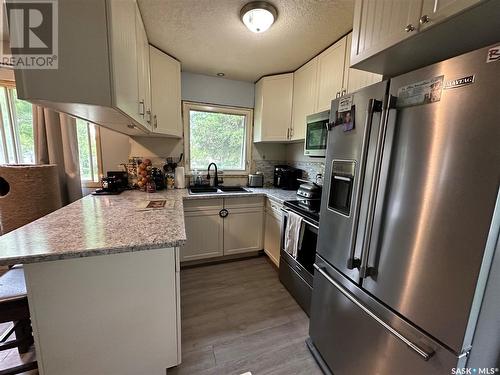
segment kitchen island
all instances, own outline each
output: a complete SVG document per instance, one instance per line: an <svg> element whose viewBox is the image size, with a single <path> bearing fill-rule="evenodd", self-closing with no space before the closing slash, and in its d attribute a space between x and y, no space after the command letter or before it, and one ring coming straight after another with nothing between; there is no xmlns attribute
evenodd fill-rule
<svg viewBox="0 0 500 375"><path fill-rule="evenodd" d="M183 199L205 199L235 196L267 196L279 201L293 198L295 193L272 189L253 189L247 193L233 193L189 195L186 189L149 194L135 191L128 191L116 196L88 196L25 226L0 237L0 265L23 263L24 267L40 375L117 374L165 374L165 369L179 364L181 360L180 340L179 249L186 241L183 207ZM144 203L152 200L165 200L165 207L161 209L144 209Z"/></svg>

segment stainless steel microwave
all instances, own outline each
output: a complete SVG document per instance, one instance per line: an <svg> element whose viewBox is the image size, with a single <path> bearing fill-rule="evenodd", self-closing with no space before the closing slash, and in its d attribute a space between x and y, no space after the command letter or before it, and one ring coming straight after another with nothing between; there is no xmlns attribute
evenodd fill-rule
<svg viewBox="0 0 500 375"><path fill-rule="evenodd" d="M319 157L324 157L326 153L328 131L329 117L330 111L328 110L307 116L306 121L306 127L304 147L304 155Z"/></svg>

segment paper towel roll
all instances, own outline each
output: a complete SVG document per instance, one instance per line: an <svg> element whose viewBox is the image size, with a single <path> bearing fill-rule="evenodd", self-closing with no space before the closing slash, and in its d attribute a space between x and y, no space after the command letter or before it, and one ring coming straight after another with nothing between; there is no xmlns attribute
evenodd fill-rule
<svg viewBox="0 0 500 375"><path fill-rule="evenodd" d="M179 189L184 189L185 187L185 168L183 167L176 167L175 172L175 187Z"/></svg>

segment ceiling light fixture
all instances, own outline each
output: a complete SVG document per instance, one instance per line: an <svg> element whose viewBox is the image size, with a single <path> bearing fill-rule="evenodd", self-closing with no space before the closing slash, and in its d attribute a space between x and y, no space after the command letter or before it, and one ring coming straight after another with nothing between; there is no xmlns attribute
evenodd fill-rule
<svg viewBox="0 0 500 375"><path fill-rule="evenodd" d="M216 75L220 77L224 77L225 75L225 73L221 72L217 73Z"/></svg>
<svg viewBox="0 0 500 375"><path fill-rule="evenodd" d="M265 1L254 1L247 4L241 9L240 14L241 19L248 29L253 32L257 33L261 33L265 31L270 28L277 18L277 11L275 7L271 4Z"/></svg>

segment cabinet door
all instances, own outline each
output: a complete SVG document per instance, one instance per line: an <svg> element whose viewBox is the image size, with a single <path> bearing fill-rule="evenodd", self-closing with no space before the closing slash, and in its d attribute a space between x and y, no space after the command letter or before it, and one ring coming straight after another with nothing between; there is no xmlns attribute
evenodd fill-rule
<svg viewBox="0 0 500 375"><path fill-rule="evenodd" d="M318 56L318 100L316 110L315 112L323 111L330 109L331 102L335 97L340 95L343 85L344 68L346 49L346 36L326 50Z"/></svg>
<svg viewBox="0 0 500 375"><path fill-rule="evenodd" d="M142 123L149 128L151 128L151 99L150 76L149 49L149 44L140 12L138 7L136 5L136 33L137 37L136 41L137 59L138 94L139 100L138 109L141 120Z"/></svg>
<svg viewBox="0 0 500 375"><path fill-rule="evenodd" d="M279 267L280 251L280 241L281 221L274 215L270 212L266 212L265 221L264 249L266 253L276 266Z"/></svg>
<svg viewBox="0 0 500 375"><path fill-rule="evenodd" d="M345 67L343 89L343 94L347 93L351 93L369 85L382 81L383 76L379 74L364 71L357 69L350 68L350 54L346 52L345 61ZM352 40L352 32L347 37L347 51L350 51Z"/></svg>
<svg viewBox="0 0 500 375"><path fill-rule="evenodd" d="M113 101L115 106L138 122L142 123L143 117L139 115L139 98L138 73L137 69L138 63L138 57L136 27L136 4L135 0L111 0L107 1L108 9L109 37L111 60L111 65L114 89L114 96Z"/></svg>
<svg viewBox="0 0 500 375"><path fill-rule="evenodd" d="M480 2L480 0L423 0L422 13L420 20L421 29L425 29L438 23Z"/></svg>
<svg viewBox="0 0 500 375"><path fill-rule="evenodd" d="M356 0L354 12L353 33L353 40L351 52L351 64L354 64L387 48L394 45L418 32L419 21L421 13L422 0Z"/></svg>
<svg viewBox="0 0 500 375"><path fill-rule="evenodd" d="M223 256L223 220L220 216L218 211L210 210L212 211L201 211L185 212L185 223L187 240L185 245L180 249L181 261L195 260L220 256Z"/></svg>
<svg viewBox="0 0 500 375"><path fill-rule="evenodd" d="M224 219L224 255L234 254L262 250L263 244L263 221L264 217L262 208L226 208L229 214Z"/></svg>
<svg viewBox="0 0 500 375"><path fill-rule="evenodd" d="M181 104L181 69L179 61L178 61L152 46L150 46L151 83L152 103L153 125L153 132L160 134L178 137L182 137Z"/></svg>
<svg viewBox="0 0 500 375"><path fill-rule="evenodd" d="M315 112L317 101L317 93L318 95L317 84L318 58L315 58L294 72L293 102L292 107L292 140L299 140L305 138L305 134L306 116Z"/></svg>
<svg viewBox="0 0 500 375"><path fill-rule="evenodd" d="M256 84L255 101L254 141L261 142L286 141L289 137L289 130L291 126L292 101L293 89L293 73L290 73L261 78Z"/></svg>

